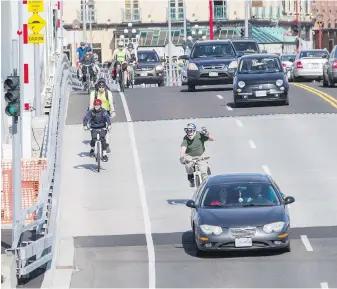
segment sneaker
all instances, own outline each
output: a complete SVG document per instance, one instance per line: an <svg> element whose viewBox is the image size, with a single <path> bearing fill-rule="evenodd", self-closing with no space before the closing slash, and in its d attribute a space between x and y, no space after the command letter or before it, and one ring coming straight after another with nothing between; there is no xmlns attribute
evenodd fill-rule
<svg viewBox="0 0 337 289"><path fill-rule="evenodd" d="M103 158L101 158L103 162L107 162L108 161L108 157L105 155L103 156L101 157Z"/></svg>
<svg viewBox="0 0 337 289"><path fill-rule="evenodd" d="M111 151L108 143L106 146L106 152L108 153L112 152Z"/></svg>
<svg viewBox="0 0 337 289"><path fill-rule="evenodd" d="M91 149L89 155L90 153L90 157L94 157L94 149Z"/></svg>
<svg viewBox="0 0 337 289"><path fill-rule="evenodd" d="M190 187L195 187L194 179L190 179L189 181L190 185Z"/></svg>

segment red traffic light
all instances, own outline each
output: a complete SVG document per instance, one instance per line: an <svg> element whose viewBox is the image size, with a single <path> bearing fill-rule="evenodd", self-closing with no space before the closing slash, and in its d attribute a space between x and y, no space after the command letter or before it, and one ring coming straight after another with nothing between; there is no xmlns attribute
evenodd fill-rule
<svg viewBox="0 0 337 289"><path fill-rule="evenodd" d="M297 25L298 25L299 21L298 20L294 20L294 24Z"/></svg>

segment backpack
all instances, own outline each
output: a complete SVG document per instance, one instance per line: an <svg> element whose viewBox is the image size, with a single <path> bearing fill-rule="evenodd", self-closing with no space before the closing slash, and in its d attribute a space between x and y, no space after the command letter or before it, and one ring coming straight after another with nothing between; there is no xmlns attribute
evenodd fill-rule
<svg viewBox="0 0 337 289"><path fill-rule="evenodd" d="M108 93L108 89L106 87L105 90L105 96L107 101L109 101ZM95 99L97 99L98 95L98 90L95 90Z"/></svg>

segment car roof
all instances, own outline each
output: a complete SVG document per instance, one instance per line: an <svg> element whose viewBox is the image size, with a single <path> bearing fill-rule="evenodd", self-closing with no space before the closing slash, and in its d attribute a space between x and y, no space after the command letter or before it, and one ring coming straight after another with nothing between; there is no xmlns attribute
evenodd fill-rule
<svg viewBox="0 0 337 289"><path fill-rule="evenodd" d="M253 39L233 39L230 41L235 42L252 42L257 43L257 41Z"/></svg>
<svg viewBox="0 0 337 289"><path fill-rule="evenodd" d="M211 176L209 176L208 181L207 180L208 185L214 185L224 183L230 183L247 182L251 182L271 184L271 180L269 175L260 173L233 173L229 174L222 174Z"/></svg>
<svg viewBox="0 0 337 289"><path fill-rule="evenodd" d="M203 44L207 45L214 44L231 43L231 41L229 40L203 40L201 41L196 41L195 44Z"/></svg>
<svg viewBox="0 0 337 289"><path fill-rule="evenodd" d="M146 53L153 53L157 54L158 53L154 50L137 50L137 53L145 52Z"/></svg>
<svg viewBox="0 0 337 289"><path fill-rule="evenodd" d="M241 59L247 59L254 58L259 57L257 58L272 57L279 57L279 55L274 54L270 53L260 54L257 53L253 54L248 54L241 56Z"/></svg>

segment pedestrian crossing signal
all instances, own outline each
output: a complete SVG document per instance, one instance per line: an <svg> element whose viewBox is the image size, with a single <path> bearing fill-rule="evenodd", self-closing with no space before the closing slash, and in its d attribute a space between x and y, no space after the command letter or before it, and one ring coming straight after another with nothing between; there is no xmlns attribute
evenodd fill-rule
<svg viewBox="0 0 337 289"><path fill-rule="evenodd" d="M5 99L8 103L5 109L5 112L7 115L15 117L20 116L20 80L19 76L8 76L4 83L8 88L7 91L4 96L5 96Z"/></svg>

